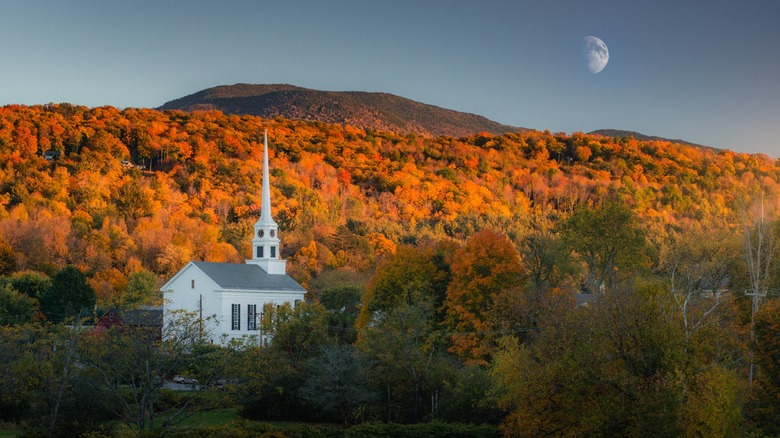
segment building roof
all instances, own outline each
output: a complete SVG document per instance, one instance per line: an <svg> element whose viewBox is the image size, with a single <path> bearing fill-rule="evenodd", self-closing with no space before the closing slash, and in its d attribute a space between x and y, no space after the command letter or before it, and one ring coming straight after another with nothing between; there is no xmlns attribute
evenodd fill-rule
<svg viewBox="0 0 780 438"><path fill-rule="evenodd" d="M121 310L117 308L112 308L105 312L99 319L97 325L122 325L152 327L161 327L163 324L163 310L161 306L143 306L139 308L130 310ZM117 319L109 320L108 316L113 313Z"/></svg>
<svg viewBox="0 0 780 438"><path fill-rule="evenodd" d="M125 311L121 314L122 318L127 325L136 326L158 327L162 327L163 323L163 311L161 307L141 307L141 308Z"/></svg>
<svg viewBox="0 0 780 438"><path fill-rule="evenodd" d="M275 275L269 274L258 265L250 264L241 264L206 262L193 261L192 263L215 282L221 288L227 290L287 291L292 292L307 292L304 288L288 275Z"/></svg>

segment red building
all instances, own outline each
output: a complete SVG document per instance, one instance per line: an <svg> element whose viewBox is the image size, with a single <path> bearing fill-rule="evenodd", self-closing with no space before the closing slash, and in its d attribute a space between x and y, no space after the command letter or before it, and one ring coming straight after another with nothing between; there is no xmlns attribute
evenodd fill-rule
<svg viewBox="0 0 780 438"><path fill-rule="evenodd" d="M163 312L161 307L142 307L142 308L130 310L121 310L117 308L113 308L109 310L99 318L95 325L95 330L101 332L112 327L117 327L123 329L147 330L151 331L156 339L161 339L163 322Z"/></svg>

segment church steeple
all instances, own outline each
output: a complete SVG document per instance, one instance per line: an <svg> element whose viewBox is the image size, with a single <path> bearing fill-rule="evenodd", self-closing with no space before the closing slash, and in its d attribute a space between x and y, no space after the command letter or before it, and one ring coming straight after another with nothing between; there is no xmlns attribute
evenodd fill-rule
<svg viewBox="0 0 780 438"><path fill-rule="evenodd" d="M262 268L269 274L286 274L286 261L280 259L280 240L278 234L278 226L272 217L271 208L270 185L268 155L267 130L264 133L263 178L262 182L261 211L261 215L254 227L254 236L252 241L253 253L252 259L246 261L246 263L259 265Z"/></svg>
<svg viewBox="0 0 780 438"><path fill-rule="evenodd" d="M267 133L267 129L264 132L264 144L263 167L262 198L261 217L260 215L259 223L260 223L276 227L277 225L272 217L271 210L270 185L269 172L268 152Z"/></svg>

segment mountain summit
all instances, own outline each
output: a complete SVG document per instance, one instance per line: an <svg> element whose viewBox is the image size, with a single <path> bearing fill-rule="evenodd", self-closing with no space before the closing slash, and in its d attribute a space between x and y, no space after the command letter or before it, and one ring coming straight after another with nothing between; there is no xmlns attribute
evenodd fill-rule
<svg viewBox="0 0 780 438"><path fill-rule="evenodd" d="M465 136L482 132L500 134L526 129L501 124L478 115L451 110L418 102L388 93L320 91L284 84L260 85L237 84L229 86L217 86L166 103L157 109L164 110L219 110L224 113L256 115L265 118L281 117L285 118L330 123L346 124L365 129L387 130L403 134L409 133L438 135Z"/></svg>

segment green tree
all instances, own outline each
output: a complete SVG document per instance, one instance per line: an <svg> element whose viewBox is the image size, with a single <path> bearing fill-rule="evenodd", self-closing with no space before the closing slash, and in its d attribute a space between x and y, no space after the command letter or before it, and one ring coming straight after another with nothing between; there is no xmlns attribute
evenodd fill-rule
<svg viewBox="0 0 780 438"><path fill-rule="evenodd" d="M440 393L435 393L437 409L436 417L444 421L456 423L497 424L502 420L504 413L498 406L493 395L493 381L488 368L475 365L469 365L457 368L447 380Z"/></svg>
<svg viewBox="0 0 780 438"><path fill-rule="evenodd" d="M252 391L240 390L239 398L243 416L255 419L297 420L312 420L316 413L298 393L310 371L311 359L317 356L323 347L336 344L336 339L328 337L328 313L320 303L310 304L301 302L293 307L288 302L276 307L270 304L264 306L261 324L261 335L265 347L257 350L252 349L248 352L255 362L263 364L262 372L249 369L242 374Z"/></svg>
<svg viewBox="0 0 780 438"><path fill-rule="evenodd" d="M359 306L362 294L362 288L357 286L344 286L324 289L320 296L320 301L327 311L328 315L328 326L329 336L338 339L339 343L348 344L353 344L357 338L357 331L355 327L355 323L359 312Z"/></svg>
<svg viewBox="0 0 780 438"><path fill-rule="evenodd" d="M630 278L636 273L649 265L649 249L643 232L638 228L635 216L628 207L617 203L608 203L595 208L580 207L562 224L564 240L572 250L576 252L587 267L587 275L586 284L589 291L595 293L614 287L618 281Z"/></svg>
<svg viewBox="0 0 780 438"><path fill-rule="evenodd" d="M1 282L6 282L14 289L19 292L24 294L29 297L39 300L44 294L47 289L51 286L51 280L46 274L34 271L21 271L13 274L9 277L3 278Z"/></svg>
<svg viewBox="0 0 780 438"><path fill-rule="evenodd" d="M560 324L546 327L537 341L530 345L520 345L514 337L504 338L491 366L491 372L495 379L499 406L509 412L503 426L508 430L518 431L520 436L629 436L646 434L652 436L673 436L679 434L678 409L674 363L682 347L674 332L675 325L670 323L671 315L655 305L655 293L616 289L590 307L577 308Z"/></svg>
<svg viewBox="0 0 780 438"><path fill-rule="evenodd" d="M537 296L561 286L574 275L576 270L571 258L570 252L557 232L553 228L553 221L540 211L535 211L531 216L527 233L521 238L518 247L521 257L523 269L527 276L531 287Z"/></svg>
<svg viewBox="0 0 780 438"><path fill-rule="evenodd" d="M711 325L711 320L719 317L718 308L731 298L731 294L727 293L733 265L738 258L738 251L735 236L729 232L716 229L702 229L697 226L672 235L661 251L659 267L669 291L679 311L679 315L685 334L686 343L690 343L699 330Z"/></svg>
<svg viewBox="0 0 780 438"><path fill-rule="evenodd" d="M402 304L412 304L421 300L431 301L434 308L438 308L443 301L450 278L449 266L446 260L449 250L446 245L424 244L417 247L409 245L400 245L397 249L395 254L383 260L377 268L376 272L369 282L362 300L362 304L357 322L358 328L366 326L376 317Z"/></svg>
<svg viewBox="0 0 780 438"><path fill-rule="evenodd" d="M328 336L327 327L328 316L324 307L319 304L310 304L301 302L292 307L288 302L276 307L271 304L265 304L263 311L263 317L261 322L262 332L269 349L273 353L279 355L282 361L295 370L305 370L306 361L317 354L320 348L333 342Z"/></svg>
<svg viewBox="0 0 780 438"><path fill-rule="evenodd" d="M93 389L107 395L104 401L109 409L128 426L141 430L148 430L174 425L193 413L190 409L194 399L210 387L197 385L180 397L163 420L158 422L161 413L157 409L165 379L174 374L186 370L193 350L198 352L207 337L203 337L199 319L193 314L178 312L167 321L161 332L152 328L135 328L131 330L123 330L113 327L99 335L87 337L79 346L78 359L92 378Z"/></svg>
<svg viewBox="0 0 780 438"><path fill-rule="evenodd" d="M377 388L386 389L387 421L420 421L423 417L423 402L436 390L442 387L442 379L440 371L445 359L440 334L436 329L435 313L429 301L419 301L413 304L402 303L376 317L371 325L362 328L356 345L369 364L369 379L374 382Z"/></svg>
<svg viewBox="0 0 780 438"><path fill-rule="evenodd" d="M158 304L159 300L159 289L157 285L157 278L155 274L149 271L143 270L134 273L129 276L127 285L124 291L118 298L120 302L116 303L119 306L125 308L132 308L143 305L151 305Z"/></svg>
<svg viewBox="0 0 780 438"><path fill-rule="evenodd" d="M780 300L772 299L766 303L756 316L754 346L756 353L756 362L759 371L756 381L750 405L750 416L754 423L768 436L774 436L780 434L780 425L777 421L780 416Z"/></svg>
<svg viewBox="0 0 780 438"><path fill-rule="evenodd" d="M33 347L38 338L39 331L29 326L0 326L0 376L0 418L5 421L20 421L31 415L35 401L34 391L36 387L32 372L35 366L35 351Z"/></svg>
<svg viewBox="0 0 780 438"><path fill-rule="evenodd" d="M323 347L319 356L311 359L308 367L310 371L305 379L305 383L300 391L300 396L317 406L326 413L337 413L346 427L355 409L374 400L375 396L367 387L363 373L357 359L355 349L350 345L341 344L341 345Z"/></svg>
<svg viewBox="0 0 780 438"><path fill-rule="evenodd" d="M0 325L19 325L33 322L38 304L37 300L31 298L16 291L8 285L0 285Z"/></svg>
<svg viewBox="0 0 780 438"><path fill-rule="evenodd" d="M687 384L684 402L680 409L681 424L684 436L699 437L723 437L744 436L742 412L743 406L742 402L743 393L740 387L742 383L736 371L715 363L694 374ZM771 423L776 422L776 416Z"/></svg>
<svg viewBox="0 0 780 438"><path fill-rule="evenodd" d="M103 393L85 390L83 368L76 365L76 349L85 332L60 325L25 325L10 327L0 327L0 349L4 352L0 357L0 418L21 423L27 422L32 430L25 431L31 435L66 436L77 435L95 426L97 422L104 421L108 418L103 407Z"/></svg>
<svg viewBox="0 0 780 438"><path fill-rule="evenodd" d="M86 276L77 268L73 266L68 266L57 272L52 279L51 285L40 298L41 309L50 321L58 323L70 318L88 315L91 313L96 301L95 292L86 282Z"/></svg>

